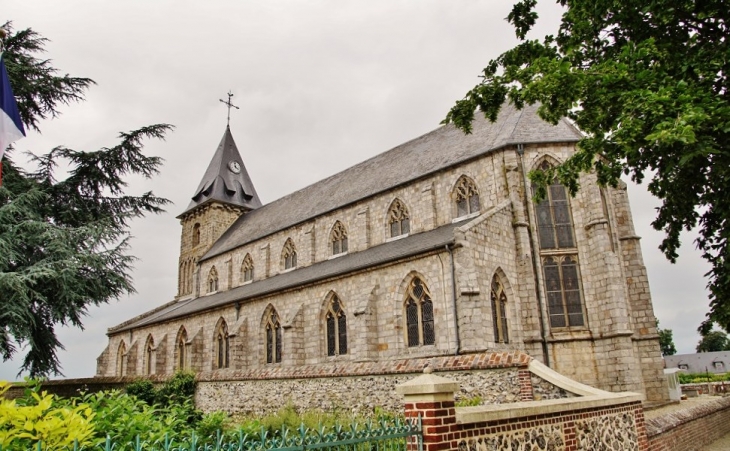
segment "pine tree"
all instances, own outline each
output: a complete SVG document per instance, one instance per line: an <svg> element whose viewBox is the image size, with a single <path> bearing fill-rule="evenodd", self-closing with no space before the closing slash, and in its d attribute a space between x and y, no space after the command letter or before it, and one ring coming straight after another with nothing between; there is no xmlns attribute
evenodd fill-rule
<svg viewBox="0 0 730 451"><path fill-rule="evenodd" d="M3 183L0 191L0 349L4 360L12 359L21 348L25 353L21 371L28 370L33 377L62 373L56 352L63 347L55 333L55 325L70 325L83 328L82 320L89 306L102 304L134 291L130 273L134 259L129 253L129 220L150 213L160 213L169 201L149 192L136 196L125 193L127 176L140 175L148 178L157 175L162 159L142 154L143 140L150 138L161 138L171 129L170 125L158 124L121 134L116 145L88 153L58 146L45 154L33 157L36 169L28 172L16 166L8 156L3 160ZM29 29L12 32L11 23L3 27L10 32L6 40L5 62L23 122L28 129L38 130L42 119L57 117L59 105L83 100L85 91L95 83L90 79L58 75L50 60L38 59L37 54L43 52L46 39ZM68 176L62 180L56 179L56 168L61 163L68 168Z"/></svg>

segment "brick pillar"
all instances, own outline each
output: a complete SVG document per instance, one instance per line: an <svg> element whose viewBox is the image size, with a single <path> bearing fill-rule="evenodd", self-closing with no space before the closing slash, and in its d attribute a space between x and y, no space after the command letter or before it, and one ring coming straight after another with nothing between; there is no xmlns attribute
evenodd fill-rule
<svg viewBox="0 0 730 451"><path fill-rule="evenodd" d="M458 382L431 374L424 374L414 379L396 387L396 392L404 396L405 410L405 417L410 418L421 416L423 429L423 451L433 451L456 450L457 446L456 433L458 427L455 416L454 394L459 388ZM417 450L415 443L409 443L409 451Z"/></svg>
<svg viewBox="0 0 730 451"><path fill-rule="evenodd" d="M518 377L520 389L520 401L534 401L534 396L533 387L531 377L531 372L526 369L522 369L518 371Z"/></svg>

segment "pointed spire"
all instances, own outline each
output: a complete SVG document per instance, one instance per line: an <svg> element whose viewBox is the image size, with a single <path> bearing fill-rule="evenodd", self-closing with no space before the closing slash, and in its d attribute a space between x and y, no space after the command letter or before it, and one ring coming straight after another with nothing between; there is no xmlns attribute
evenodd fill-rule
<svg viewBox="0 0 730 451"><path fill-rule="evenodd" d="M219 202L244 208L250 210L260 207L261 203L245 167L243 161L232 136L230 128L226 127L223 137L200 183L193 196L191 202L181 216L204 204L212 202Z"/></svg>

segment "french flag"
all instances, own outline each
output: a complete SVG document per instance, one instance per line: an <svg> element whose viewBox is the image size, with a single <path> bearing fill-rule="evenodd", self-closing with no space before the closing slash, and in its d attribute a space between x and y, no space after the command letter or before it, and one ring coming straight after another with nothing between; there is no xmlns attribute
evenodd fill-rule
<svg viewBox="0 0 730 451"><path fill-rule="evenodd" d="M25 136L24 128L19 113L16 101L13 95L4 61L0 53L0 161L1 161L5 151L11 143Z"/></svg>

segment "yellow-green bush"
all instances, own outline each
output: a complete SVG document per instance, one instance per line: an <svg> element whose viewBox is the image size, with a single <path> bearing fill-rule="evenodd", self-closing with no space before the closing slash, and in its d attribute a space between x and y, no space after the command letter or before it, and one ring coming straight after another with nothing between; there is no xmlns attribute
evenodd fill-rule
<svg viewBox="0 0 730 451"><path fill-rule="evenodd" d="M24 405L18 405L15 400L0 399L0 445L3 450L22 449L31 449L37 442L41 442L44 450L52 450L72 446L75 441L82 445L90 444L94 433L93 421L95 414L88 405L74 403L58 406L54 394L31 392L29 402ZM0 396L4 395L11 385L6 382L0 380Z"/></svg>

